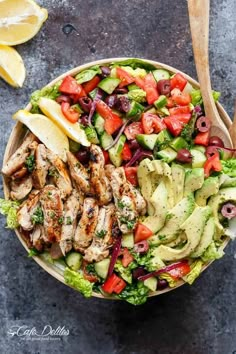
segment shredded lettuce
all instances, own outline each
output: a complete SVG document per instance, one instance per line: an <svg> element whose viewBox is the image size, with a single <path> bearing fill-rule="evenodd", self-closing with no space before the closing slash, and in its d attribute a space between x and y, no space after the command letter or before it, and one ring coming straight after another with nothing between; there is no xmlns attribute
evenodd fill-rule
<svg viewBox="0 0 236 354"><path fill-rule="evenodd" d="M145 286L143 282L138 282L126 286L124 290L119 294L119 298L128 302L131 304L135 305L139 305L143 304L147 301L147 297L149 292L149 289Z"/></svg>
<svg viewBox="0 0 236 354"><path fill-rule="evenodd" d="M117 261L114 268L127 283L131 284L132 282L132 270L138 267L136 262L132 262L126 267L123 266L121 261L119 260L117 260Z"/></svg>
<svg viewBox="0 0 236 354"><path fill-rule="evenodd" d="M236 177L236 159L230 159L225 161L223 160L221 161L222 167L222 172L227 175L231 177Z"/></svg>
<svg viewBox="0 0 236 354"><path fill-rule="evenodd" d="M7 200L0 198L0 212L1 214L6 216L6 227L10 229L14 229L18 227L19 225L17 219L17 210L20 204L20 202Z"/></svg>
<svg viewBox="0 0 236 354"><path fill-rule="evenodd" d="M191 285L196 279L200 274L202 269L203 263L204 262L200 259L199 259L195 261L189 266L191 267L191 271L185 276L183 278L187 283Z"/></svg>
<svg viewBox="0 0 236 354"><path fill-rule="evenodd" d="M82 274L72 270L68 268L66 268L64 272L64 278L66 283L79 291L84 297L88 297L87 298L92 296L93 286L94 285L84 278Z"/></svg>
<svg viewBox="0 0 236 354"><path fill-rule="evenodd" d="M201 95L201 91L196 89L196 91L194 88L194 90L190 92L191 98L191 103L195 106L204 104L203 103L202 97ZM212 90L212 95L215 101L218 101L220 97L221 93L217 91Z"/></svg>
<svg viewBox="0 0 236 354"><path fill-rule="evenodd" d="M45 87L40 90L37 90L32 93L30 100L31 106L32 104L31 113L40 113L40 111L38 103L40 98L42 97L46 97L54 100L60 95L59 88L61 81L58 82L58 83L51 87Z"/></svg>
<svg viewBox="0 0 236 354"><path fill-rule="evenodd" d="M176 280L173 279L170 274L166 273L162 273L159 275L159 279L163 279L167 281L168 283L170 288L174 288L175 287L177 283Z"/></svg>
<svg viewBox="0 0 236 354"><path fill-rule="evenodd" d="M140 59L135 58L132 58L124 60L123 61L111 63L115 66L129 66L133 68L133 69L140 68L150 71L151 70L155 70L156 68L155 66Z"/></svg>
<svg viewBox="0 0 236 354"><path fill-rule="evenodd" d="M81 84L88 81L92 80L97 74L101 74L101 70L99 66L100 65L97 65L90 68L91 69L84 70L76 75L76 77L75 77L78 83Z"/></svg>
<svg viewBox="0 0 236 354"><path fill-rule="evenodd" d="M202 261L204 262L208 262L214 260L219 259L224 255L224 251L220 249L217 248L215 243L213 240L201 257Z"/></svg>

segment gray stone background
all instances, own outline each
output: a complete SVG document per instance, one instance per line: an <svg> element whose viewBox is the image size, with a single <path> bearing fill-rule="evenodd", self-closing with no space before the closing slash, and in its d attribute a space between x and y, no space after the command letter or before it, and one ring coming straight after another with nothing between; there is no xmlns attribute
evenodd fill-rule
<svg viewBox="0 0 236 354"><path fill-rule="evenodd" d="M78 293L60 283L43 271L33 260L28 258L25 251L13 233L4 228L5 219L1 218L0 257L0 354L56 353L79 354L143 353L148 354L236 354L236 310L235 306L236 282L236 262L235 257L236 243L231 243L227 248L225 257L212 265L192 287L186 286L166 295L151 299L141 307L133 307L125 303L82 298ZM60 0L40 0L40 4L48 9L49 17L39 34L32 41L17 47L23 57L27 70L27 77L24 87L19 90L13 89L0 80L1 159L12 127L14 123L11 119L12 114L27 103L30 93L43 86L56 76L77 65L97 59L120 56L134 56L152 59L175 66L196 78L191 44L186 0ZM211 72L213 87L222 92L221 101L231 116L236 92L236 37L236 0L211 0L210 43ZM25 341L18 337L11 338L7 333L12 325L24 325L41 329L47 324L53 327L64 326L70 331L70 335L58 341L43 342L33 341ZM62 27L68 23L74 24L78 31L78 35L74 32L67 36L63 34Z"/></svg>

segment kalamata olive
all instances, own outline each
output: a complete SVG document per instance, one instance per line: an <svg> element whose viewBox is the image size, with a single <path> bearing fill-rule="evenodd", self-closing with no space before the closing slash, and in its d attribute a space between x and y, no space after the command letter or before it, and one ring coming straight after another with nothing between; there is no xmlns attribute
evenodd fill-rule
<svg viewBox="0 0 236 354"><path fill-rule="evenodd" d="M118 101L117 95L115 94L111 95L110 95L106 97L105 102L110 108L114 108L116 105Z"/></svg>
<svg viewBox="0 0 236 354"><path fill-rule="evenodd" d="M141 254L143 254L147 253L148 249L149 249L149 245L147 241L146 240L142 240L144 241L141 241L135 244L134 247L134 252Z"/></svg>
<svg viewBox="0 0 236 354"><path fill-rule="evenodd" d="M168 287L168 282L164 279L158 279L157 288L157 290L163 290Z"/></svg>
<svg viewBox="0 0 236 354"><path fill-rule="evenodd" d="M234 204L230 203L226 203L226 205L225 203L221 209L221 213L224 217L228 219L232 219L232 218L236 217L236 206Z"/></svg>
<svg viewBox="0 0 236 354"><path fill-rule="evenodd" d="M224 147L224 143L223 142L220 138L216 136L212 136L211 138L210 136L209 144L207 145L212 146Z"/></svg>
<svg viewBox="0 0 236 354"><path fill-rule="evenodd" d="M177 154L176 160L179 162L186 163L191 163L192 161L192 156L189 150L185 149L180 149Z"/></svg>
<svg viewBox="0 0 236 354"><path fill-rule="evenodd" d="M76 156L81 164L83 164L83 165L88 163L90 159L90 151L87 149L83 149L81 148L76 154Z"/></svg>
<svg viewBox="0 0 236 354"><path fill-rule="evenodd" d="M210 120L210 119L204 116L201 116L201 117L197 119L196 126L199 132L205 132L209 131L211 125Z"/></svg>
<svg viewBox="0 0 236 354"><path fill-rule="evenodd" d="M117 102L116 104L116 108L121 112L127 113L130 109L130 102L128 98L129 97L124 96L120 96L122 97L119 97Z"/></svg>
<svg viewBox="0 0 236 354"><path fill-rule="evenodd" d="M130 149L133 150L137 150L140 146L137 141L136 139L131 139L133 140L129 140L128 143Z"/></svg>
<svg viewBox="0 0 236 354"><path fill-rule="evenodd" d="M60 96L56 98L56 102L60 104L63 102L67 102L71 104L71 98L69 96L65 95L60 95Z"/></svg>
<svg viewBox="0 0 236 354"><path fill-rule="evenodd" d="M84 112L89 113L91 109L92 103L92 102L91 98L90 98L86 96L84 97L79 98L78 102Z"/></svg>
<svg viewBox="0 0 236 354"><path fill-rule="evenodd" d="M138 279L139 277L144 275L146 274L145 270L141 267L137 267L139 268L134 269L132 273L132 275L134 279Z"/></svg>
<svg viewBox="0 0 236 354"><path fill-rule="evenodd" d="M171 91L171 87L170 80L160 80L157 82L157 86L158 92L162 95L169 95Z"/></svg>
<svg viewBox="0 0 236 354"><path fill-rule="evenodd" d="M79 123L83 125L83 126L87 126L88 124L88 115L86 114L82 114L79 119Z"/></svg>
<svg viewBox="0 0 236 354"><path fill-rule="evenodd" d="M125 87L121 88L117 87L114 91L114 93L119 94L124 94L128 93L128 89Z"/></svg>
<svg viewBox="0 0 236 354"><path fill-rule="evenodd" d="M111 72L111 69L110 68L106 66L104 66L100 67L100 68L102 72L102 76L105 77L109 76Z"/></svg>
<svg viewBox="0 0 236 354"><path fill-rule="evenodd" d="M218 147L214 146L208 146L206 149L205 154L207 158L208 159L214 155L217 154L219 154L218 149Z"/></svg>

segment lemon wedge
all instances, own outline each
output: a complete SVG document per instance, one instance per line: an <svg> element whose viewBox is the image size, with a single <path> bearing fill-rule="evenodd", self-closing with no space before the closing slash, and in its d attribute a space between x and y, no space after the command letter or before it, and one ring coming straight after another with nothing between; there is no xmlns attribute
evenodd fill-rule
<svg viewBox="0 0 236 354"><path fill-rule="evenodd" d="M21 57L17 52L15 49L5 45L0 45L0 77L13 87L22 87L26 75L25 68L23 61Z"/></svg>
<svg viewBox="0 0 236 354"><path fill-rule="evenodd" d="M62 132L60 128L56 125L48 118L43 115L39 114L33 114L25 110L19 110L13 115L13 119L18 120L29 128L45 146L56 154L60 156L62 160L66 162L67 158L66 157L66 152L69 151L69 144L67 136Z"/></svg>
<svg viewBox="0 0 236 354"><path fill-rule="evenodd" d="M81 129L79 123L74 123L74 124L68 121L63 114L61 110L61 106L55 101L51 99L43 97L41 97L39 101L39 106L42 112L56 124L60 127L63 132L71 139L83 145L84 146L89 146L91 145L87 138L85 131Z"/></svg>
<svg viewBox="0 0 236 354"><path fill-rule="evenodd" d="M20 44L25 42L35 36L48 16L47 10L39 7L33 0L0 0L0 44L11 45L9 46Z"/></svg>

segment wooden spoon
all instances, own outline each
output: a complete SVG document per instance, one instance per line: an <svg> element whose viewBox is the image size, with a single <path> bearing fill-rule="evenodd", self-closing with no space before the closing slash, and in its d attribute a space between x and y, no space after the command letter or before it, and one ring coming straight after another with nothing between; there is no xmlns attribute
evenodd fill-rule
<svg viewBox="0 0 236 354"><path fill-rule="evenodd" d="M217 136L222 139L226 147L232 147L232 143L231 138L227 129L222 121L215 104L214 100L212 96L212 92L209 68L208 46L209 30L209 0L188 0L188 8L190 25L192 38L192 42L195 62L201 92L205 110L206 116L210 118L212 124L211 131L211 135Z"/></svg>
<svg viewBox="0 0 236 354"><path fill-rule="evenodd" d="M234 115L233 119L232 124L229 129L229 131L233 144L233 146L236 150L236 102L235 100L234 111Z"/></svg>

